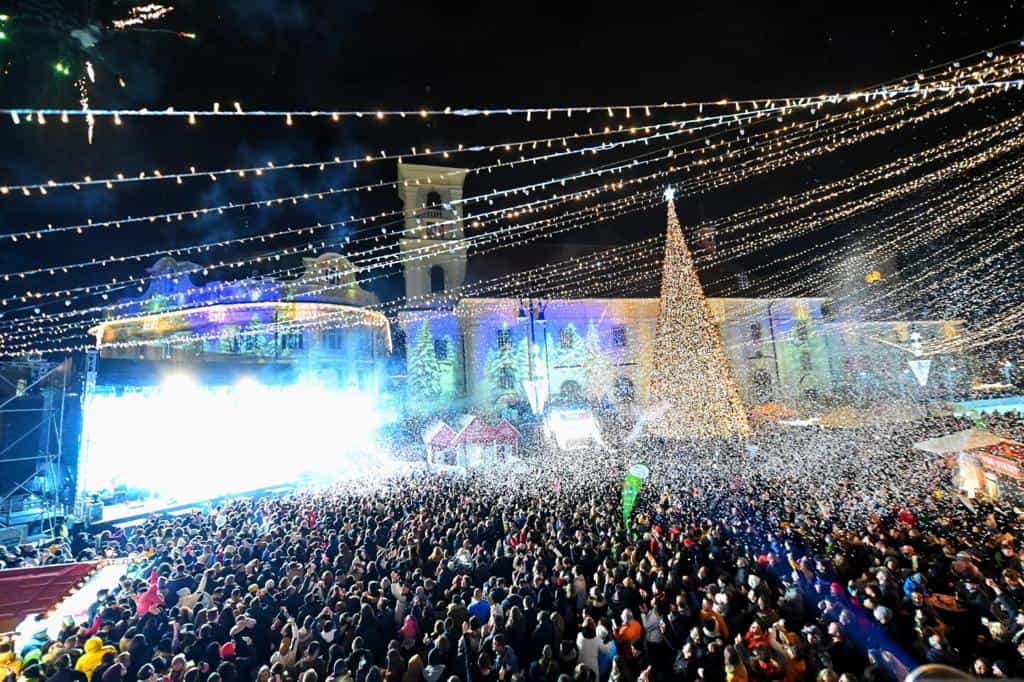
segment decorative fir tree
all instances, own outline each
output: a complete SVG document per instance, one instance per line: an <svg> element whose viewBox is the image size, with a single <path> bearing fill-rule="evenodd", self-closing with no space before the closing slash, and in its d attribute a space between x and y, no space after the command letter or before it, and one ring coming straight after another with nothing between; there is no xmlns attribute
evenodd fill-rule
<svg viewBox="0 0 1024 682"><path fill-rule="evenodd" d="M612 395L614 384L614 368L610 359L601 347L599 330L594 320L590 320L588 326L584 342L586 357L585 365L586 369L586 394L588 399L598 401Z"/></svg>
<svg viewBox="0 0 1024 682"><path fill-rule="evenodd" d="M440 397L442 389L441 380L441 368L436 356L434 345L434 340L429 320L424 319L409 350L407 361L408 381L408 395L411 404L425 411Z"/></svg>
<svg viewBox="0 0 1024 682"><path fill-rule="evenodd" d="M586 348L582 337L577 330L574 324L570 322L561 330L558 340L558 366L568 370L573 379L581 382L585 380Z"/></svg>
<svg viewBox="0 0 1024 682"><path fill-rule="evenodd" d="M692 438L724 436L750 433L745 411L723 348L720 335L704 296L691 256L682 234L671 193L667 192L667 229L651 391L652 402L666 406L665 414L651 424L650 430L657 435L669 438Z"/></svg>
<svg viewBox="0 0 1024 682"><path fill-rule="evenodd" d="M484 369L484 375L494 404L505 406L518 400L521 383L521 377L519 373L520 360L511 339L507 325L503 325L498 340L488 353ZM500 341L503 336L509 339L507 343Z"/></svg>

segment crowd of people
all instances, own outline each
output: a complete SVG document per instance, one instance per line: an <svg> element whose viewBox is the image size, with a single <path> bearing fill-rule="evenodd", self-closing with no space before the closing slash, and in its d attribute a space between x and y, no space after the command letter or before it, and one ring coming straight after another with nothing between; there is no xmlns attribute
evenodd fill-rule
<svg viewBox="0 0 1024 682"><path fill-rule="evenodd" d="M842 431L762 429L753 440L685 444L645 441L626 452L551 453L520 468L463 474L422 474L261 499L240 499L209 511L153 518L124 532L80 533L32 555L4 554L7 565L106 555L127 558L130 568L115 589L99 593L82 623L68 617L60 634L0 643L0 680L31 682L690 682L896 681L924 662L948 664L980 677L1024 676L1024 547L1017 537L1021 516L1011 503L963 503L951 488L949 465L910 449L912 441L958 424L921 422L909 427ZM652 469L627 531L619 502L623 471L641 459Z"/></svg>

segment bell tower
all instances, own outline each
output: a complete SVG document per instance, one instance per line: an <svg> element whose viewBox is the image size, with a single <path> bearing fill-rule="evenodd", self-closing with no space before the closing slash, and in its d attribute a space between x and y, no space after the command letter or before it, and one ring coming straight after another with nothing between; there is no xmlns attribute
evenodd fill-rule
<svg viewBox="0 0 1024 682"><path fill-rule="evenodd" d="M402 256L405 284L406 308L434 307L430 297L462 286L466 272L466 248L463 242L463 186L468 170L448 167L398 163L398 192L403 203L404 233L399 243Z"/></svg>

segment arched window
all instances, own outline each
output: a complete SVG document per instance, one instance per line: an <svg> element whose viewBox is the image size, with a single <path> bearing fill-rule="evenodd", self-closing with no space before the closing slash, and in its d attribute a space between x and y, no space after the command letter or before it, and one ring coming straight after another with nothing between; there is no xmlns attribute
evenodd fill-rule
<svg viewBox="0 0 1024 682"><path fill-rule="evenodd" d="M561 385L560 392L560 398L564 401L570 403L576 403L583 402L583 394L580 384L574 380L567 380Z"/></svg>
<svg viewBox="0 0 1024 682"><path fill-rule="evenodd" d="M441 266L435 265L430 268L430 289L431 293L439 293L444 291L446 286L445 279L445 271Z"/></svg>
<svg viewBox="0 0 1024 682"><path fill-rule="evenodd" d="M421 212L422 217L428 220L428 224L426 229L427 237L433 239L441 239L445 238L445 227L442 220L446 217L443 208L441 194L433 189L427 193L424 207ZM441 223L436 223L433 221L442 221Z"/></svg>
<svg viewBox="0 0 1024 682"><path fill-rule="evenodd" d="M617 400L626 402L631 401L635 398L635 389L633 381L627 377L616 377L614 384L614 393Z"/></svg>
<svg viewBox="0 0 1024 682"><path fill-rule="evenodd" d="M511 369L507 367L503 367L500 371L499 378L499 384L502 390L515 390L515 376Z"/></svg>

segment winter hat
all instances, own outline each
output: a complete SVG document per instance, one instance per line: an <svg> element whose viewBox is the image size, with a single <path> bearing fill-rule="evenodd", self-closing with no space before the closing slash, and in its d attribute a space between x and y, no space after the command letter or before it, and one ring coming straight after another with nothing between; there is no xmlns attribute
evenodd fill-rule
<svg viewBox="0 0 1024 682"><path fill-rule="evenodd" d="M29 679L40 679L43 677L42 670L38 663L33 662L32 664L26 665L22 671L22 677Z"/></svg>
<svg viewBox="0 0 1024 682"><path fill-rule="evenodd" d="M151 678L155 676L155 669L151 664L147 663L142 666L139 669L136 676L138 681L146 680Z"/></svg>
<svg viewBox="0 0 1024 682"><path fill-rule="evenodd" d="M120 663L114 663L103 672L102 677L103 682L118 682L122 679L126 672L124 666Z"/></svg>
<svg viewBox="0 0 1024 682"><path fill-rule="evenodd" d="M222 645L219 650L220 657L223 659L227 658L231 658L235 656L235 644L232 640Z"/></svg>

